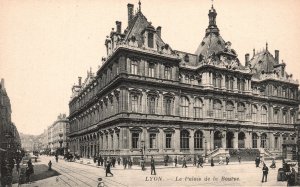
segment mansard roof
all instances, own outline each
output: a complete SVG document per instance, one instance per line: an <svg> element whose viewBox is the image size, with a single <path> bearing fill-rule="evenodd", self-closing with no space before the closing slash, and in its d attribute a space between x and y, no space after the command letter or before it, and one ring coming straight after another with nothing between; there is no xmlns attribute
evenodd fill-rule
<svg viewBox="0 0 300 187"><path fill-rule="evenodd" d="M138 10L138 11L134 16L130 22L130 23L126 29L125 32L126 33L125 36L124 41L127 42L134 39L138 42L138 47L140 47L143 45L144 41L143 33L147 30L153 32L156 38L156 45L160 47L165 46L165 44L161 38L156 32L155 28L153 27L151 22L148 22L147 18L145 17L141 11L142 10Z"/></svg>
<svg viewBox="0 0 300 187"><path fill-rule="evenodd" d="M273 55L269 52L267 48L262 51L254 55L250 61L250 63L251 71L256 75L267 73L271 73L273 72L275 67L280 64L275 60L275 59Z"/></svg>

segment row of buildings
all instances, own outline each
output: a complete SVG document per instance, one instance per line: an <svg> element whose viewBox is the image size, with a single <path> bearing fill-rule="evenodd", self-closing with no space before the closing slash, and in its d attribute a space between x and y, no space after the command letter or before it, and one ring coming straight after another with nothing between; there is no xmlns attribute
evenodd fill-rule
<svg viewBox="0 0 300 187"><path fill-rule="evenodd" d="M47 127L42 134L37 137L37 141L39 145L37 150L38 150L43 153L50 154L60 154L62 155L68 151L68 140L67 136L69 132L69 125L68 120L66 114L59 114L57 118L51 125Z"/></svg>
<svg viewBox="0 0 300 187"><path fill-rule="evenodd" d="M160 26L155 28L147 19L141 10L141 3L134 15L134 5L128 3L128 21L126 29L122 31L122 23L116 20L116 28L111 31L105 42L107 56L102 58L102 66L94 73L90 71L83 82L80 76L77 84L72 87L72 95L69 105L70 113L68 117L70 125L69 144L70 151L85 157L93 156L98 154L113 155L140 155L141 149L150 155L165 154L206 154L222 148L239 149L247 148L264 150L276 154L282 151L282 144L286 141L296 142L295 124L298 116L299 104L299 83L285 69L287 64L280 61L279 50L269 51L267 43L262 51L253 50L253 55L246 54L243 63L238 57L230 41L223 40L216 22L217 13L213 5L209 10L208 15L209 21L202 40L194 53L186 52L173 49L162 38L162 30Z"/></svg>
<svg viewBox="0 0 300 187"><path fill-rule="evenodd" d="M21 143L19 133L15 125L12 121L11 117L11 113L12 113L10 100L5 88L5 86L4 79L1 79L0 86L0 163L2 163L4 159L8 159L16 157L16 153L20 152L21 148Z"/></svg>

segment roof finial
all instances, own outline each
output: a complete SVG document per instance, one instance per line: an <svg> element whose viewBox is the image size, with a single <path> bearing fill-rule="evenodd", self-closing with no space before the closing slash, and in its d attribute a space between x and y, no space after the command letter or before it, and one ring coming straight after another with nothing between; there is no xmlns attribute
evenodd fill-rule
<svg viewBox="0 0 300 187"><path fill-rule="evenodd" d="M266 51L268 51L268 42L266 42Z"/></svg>
<svg viewBox="0 0 300 187"><path fill-rule="evenodd" d="M141 1L139 0L139 4L138 2L139 6L139 12L141 12Z"/></svg>
<svg viewBox="0 0 300 187"><path fill-rule="evenodd" d="M213 4L214 0L211 0L212 4L212 8L213 6Z"/></svg>

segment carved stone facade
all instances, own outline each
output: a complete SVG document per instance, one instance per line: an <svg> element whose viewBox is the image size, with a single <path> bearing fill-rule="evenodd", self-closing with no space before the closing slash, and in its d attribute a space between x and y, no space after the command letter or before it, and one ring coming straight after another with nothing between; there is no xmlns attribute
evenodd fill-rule
<svg viewBox="0 0 300 187"><path fill-rule="evenodd" d="M225 42L220 35L216 22L216 10L212 7L209 11L209 25L203 40L194 54L174 50L161 39L161 27L154 28L142 13L140 6L135 15L132 14L133 5L128 4L128 26L122 34L121 29L121 23L117 22L117 31L112 30L105 43L107 50L107 57L102 59L102 65L95 75L90 71L82 84L80 77L78 85L73 86L73 94L69 104L70 112L70 148L71 152L87 157L99 154L112 155L140 155L142 147L149 154L202 154L206 151L212 151L218 148L261 148L271 152L281 152L281 144L287 139L296 141L294 125L298 111L298 82L285 72L285 64L279 64L279 51L275 52L275 57L266 49L256 54L250 59L247 53L245 57L245 66L241 64L234 49L231 48L231 42Z"/></svg>

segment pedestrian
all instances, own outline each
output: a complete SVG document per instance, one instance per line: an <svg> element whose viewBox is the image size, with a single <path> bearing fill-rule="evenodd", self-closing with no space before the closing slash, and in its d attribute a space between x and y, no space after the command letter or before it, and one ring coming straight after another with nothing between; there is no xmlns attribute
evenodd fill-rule
<svg viewBox="0 0 300 187"><path fill-rule="evenodd" d="M272 165L271 163L270 168L275 169L276 167L276 163L274 157L272 160Z"/></svg>
<svg viewBox="0 0 300 187"><path fill-rule="evenodd" d="M99 160L100 158L100 163L102 167L103 165L103 159L101 155L100 156Z"/></svg>
<svg viewBox="0 0 300 187"><path fill-rule="evenodd" d="M116 159L115 157L112 157L112 166L115 167Z"/></svg>
<svg viewBox="0 0 300 187"><path fill-rule="evenodd" d="M256 167L259 167L260 161L260 157L258 155L255 160Z"/></svg>
<svg viewBox="0 0 300 187"><path fill-rule="evenodd" d="M20 162L18 159L16 162L16 170L19 175Z"/></svg>
<svg viewBox="0 0 300 187"><path fill-rule="evenodd" d="M106 178L108 173L109 174L112 176L114 175L111 173L111 162L108 161L106 165Z"/></svg>
<svg viewBox="0 0 300 187"><path fill-rule="evenodd" d="M194 156L194 161L193 159L194 163L193 161L193 166L196 166L197 164L197 158L195 154Z"/></svg>
<svg viewBox="0 0 300 187"><path fill-rule="evenodd" d="M152 175L156 175L155 166L155 164L153 156L151 156L151 175L154 174Z"/></svg>
<svg viewBox="0 0 300 187"><path fill-rule="evenodd" d="M291 172L287 177L287 186L295 186L296 178L296 172L294 168L292 168Z"/></svg>
<svg viewBox="0 0 300 187"><path fill-rule="evenodd" d="M228 165L229 161L229 156L226 156L226 165Z"/></svg>
<svg viewBox="0 0 300 187"><path fill-rule="evenodd" d="M97 159L96 155L94 155L93 160L94 163L96 163Z"/></svg>
<svg viewBox="0 0 300 187"><path fill-rule="evenodd" d="M129 157L128 162L128 167L130 170L133 164L131 157Z"/></svg>
<svg viewBox="0 0 300 187"><path fill-rule="evenodd" d="M97 164L99 167L101 163L100 158L101 157L98 157Z"/></svg>
<svg viewBox="0 0 300 187"><path fill-rule="evenodd" d="M183 163L182 168L187 168L186 161L186 157L184 155L183 159Z"/></svg>
<svg viewBox="0 0 300 187"><path fill-rule="evenodd" d="M238 160L240 164L241 162L241 157L242 156L238 155Z"/></svg>
<svg viewBox="0 0 300 187"><path fill-rule="evenodd" d="M51 159L48 164L48 169L49 171L52 170L52 164Z"/></svg>
<svg viewBox="0 0 300 187"><path fill-rule="evenodd" d="M123 158L123 161L124 169L128 168L127 167L127 163L128 165L127 160L127 158Z"/></svg>
<svg viewBox="0 0 300 187"><path fill-rule="evenodd" d="M203 157L202 156L198 156L198 163L197 167L199 168L199 166L203 168Z"/></svg>
<svg viewBox="0 0 300 187"><path fill-rule="evenodd" d="M165 166L169 166L168 165L169 156L167 154L165 157L164 163L165 161Z"/></svg>
<svg viewBox="0 0 300 187"><path fill-rule="evenodd" d="M117 160L118 164L119 166L121 161L120 157L119 156Z"/></svg>
<svg viewBox="0 0 300 187"><path fill-rule="evenodd" d="M262 180L261 182L267 182L268 168L264 162L262 170L263 171L263 175ZM265 181L264 180L265 178Z"/></svg>
<svg viewBox="0 0 300 187"><path fill-rule="evenodd" d="M143 172L145 169L145 161L143 155L141 158L141 168Z"/></svg>
<svg viewBox="0 0 300 187"><path fill-rule="evenodd" d="M211 158L211 167L215 166L214 165L214 161L212 156Z"/></svg>
<svg viewBox="0 0 300 187"><path fill-rule="evenodd" d="M57 163L58 161L58 155L56 153L55 157Z"/></svg>
<svg viewBox="0 0 300 187"><path fill-rule="evenodd" d="M177 167L177 157L176 155L174 159L175 167Z"/></svg>

